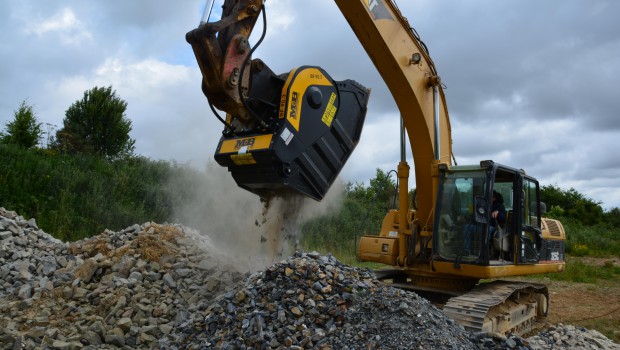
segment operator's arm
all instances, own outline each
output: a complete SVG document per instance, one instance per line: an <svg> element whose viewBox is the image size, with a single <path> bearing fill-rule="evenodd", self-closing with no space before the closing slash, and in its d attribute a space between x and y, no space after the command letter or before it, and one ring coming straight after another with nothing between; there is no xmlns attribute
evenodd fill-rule
<svg viewBox="0 0 620 350"><path fill-rule="evenodd" d="M506 212L505 208L503 204L493 204L491 214L492 218L496 219L500 224L504 224L506 220Z"/></svg>

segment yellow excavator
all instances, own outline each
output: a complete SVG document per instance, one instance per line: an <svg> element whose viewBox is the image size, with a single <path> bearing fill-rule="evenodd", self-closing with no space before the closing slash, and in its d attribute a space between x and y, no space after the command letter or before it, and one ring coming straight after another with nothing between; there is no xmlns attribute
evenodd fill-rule
<svg viewBox="0 0 620 350"><path fill-rule="evenodd" d="M401 160L398 166L398 209L387 212L379 235L360 237L358 259L386 264L391 268L377 270L377 276L401 288L411 289L423 294L445 296L443 311L470 331L524 334L547 317L549 302L547 286L535 283L496 280L503 277L560 272L564 270L565 231L560 221L544 218L538 181L523 170L484 160L474 165L457 165L454 160L449 117L441 80L425 45L392 0L334 0L387 85L399 109L401 117ZM321 201L359 141L367 107L370 90L352 80L336 81L321 67L301 66L283 74L275 74L263 61L250 57L265 35L267 24L264 0L224 0L221 20L208 22L213 1L208 1L203 19L197 28L187 33L186 40L191 44L202 74L202 89L213 112L225 127L215 153L216 162L228 169L238 185L264 198L298 193ZM409 207L409 168L405 155L407 135L414 158L416 197L414 210ZM253 47L248 43L252 30L259 17L263 22L263 34ZM504 221L499 223L493 214L495 196L504 198Z"/></svg>

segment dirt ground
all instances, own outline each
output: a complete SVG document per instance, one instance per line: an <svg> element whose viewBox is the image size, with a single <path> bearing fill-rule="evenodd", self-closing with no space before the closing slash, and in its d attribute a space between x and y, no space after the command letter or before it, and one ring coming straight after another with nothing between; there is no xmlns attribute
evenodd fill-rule
<svg viewBox="0 0 620 350"><path fill-rule="evenodd" d="M549 323L554 324L562 323L575 325L597 330L604 334L615 342L620 344L620 280L600 280L596 284L553 281L545 281L549 288L550 296ZM620 266L620 258L604 259L582 258L584 263L600 266L611 259L616 266Z"/></svg>

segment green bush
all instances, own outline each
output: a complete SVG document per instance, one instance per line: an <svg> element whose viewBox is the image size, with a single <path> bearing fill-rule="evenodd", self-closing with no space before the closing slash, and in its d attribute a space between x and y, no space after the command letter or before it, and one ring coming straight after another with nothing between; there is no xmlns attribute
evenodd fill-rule
<svg viewBox="0 0 620 350"><path fill-rule="evenodd" d="M41 123L38 123L33 105L29 105L23 100L19 108L14 113L14 119L6 124L6 132L0 132L0 143L17 145L21 147L29 149L35 147L38 143L42 134Z"/></svg>
<svg viewBox="0 0 620 350"><path fill-rule="evenodd" d="M573 244L571 248L571 252L573 256L579 256L579 257L588 255L589 251L588 246L584 244L578 244Z"/></svg>
<svg viewBox="0 0 620 350"><path fill-rule="evenodd" d="M541 195L541 200L547 204L551 209L548 215L553 218L556 215L564 215L573 218L586 225L595 225L601 223L604 217L604 212L601 203L588 198L573 188L565 190L555 185L547 185L541 187L540 191Z"/></svg>
<svg viewBox="0 0 620 350"><path fill-rule="evenodd" d="M585 225L575 219L566 217L559 218L562 223L566 231L567 238L566 245L566 252L575 256L595 256L599 257L614 256L620 255L620 229L606 223L602 223L595 225Z"/></svg>
<svg viewBox="0 0 620 350"><path fill-rule="evenodd" d="M73 156L58 154L45 150L26 150L10 145L0 145L0 206L16 211L25 217L35 217L40 228L62 240L74 240L98 234L106 228L117 230L135 223L150 221L165 222L171 214L172 194L176 192L168 188L168 178L191 170L168 163L136 157L111 161L102 156L90 155L77 155Z"/></svg>

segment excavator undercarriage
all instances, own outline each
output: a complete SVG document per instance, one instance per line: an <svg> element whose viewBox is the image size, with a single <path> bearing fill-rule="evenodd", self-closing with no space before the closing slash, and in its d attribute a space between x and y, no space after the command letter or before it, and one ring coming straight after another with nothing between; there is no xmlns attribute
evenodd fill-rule
<svg viewBox="0 0 620 350"><path fill-rule="evenodd" d="M549 293L546 285L528 282L497 280L481 283L476 279L460 278L456 276L445 276L429 273L419 269L377 269L375 274L379 280L393 287L412 291L427 299L467 330L475 332L524 335L543 326L548 316L549 304Z"/></svg>
<svg viewBox="0 0 620 350"><path fill-rule="evenodd" d="M502 280L478 285L472 291L450 299L443 307L444 313L462 325L467 330L478 332L523 335L541 326L547 318L549 302L549 294L546 285L521 282L501 281Z"/></svg>

